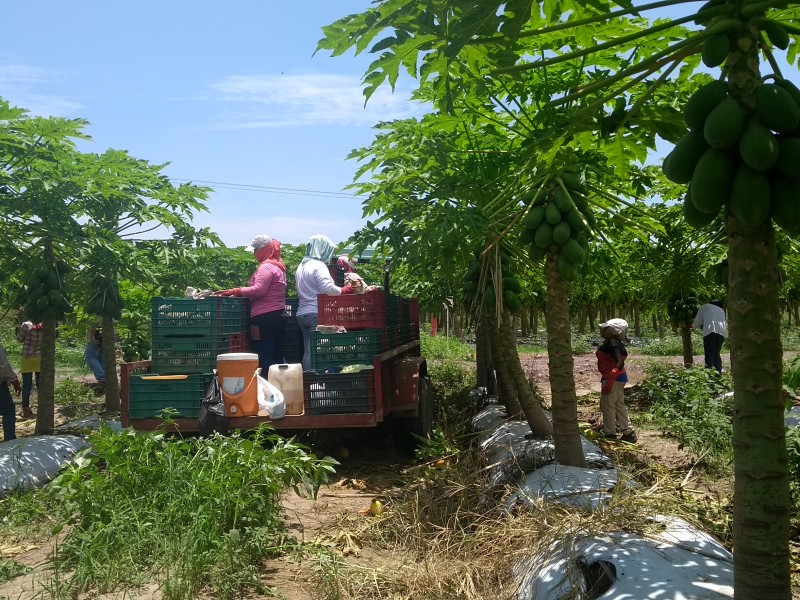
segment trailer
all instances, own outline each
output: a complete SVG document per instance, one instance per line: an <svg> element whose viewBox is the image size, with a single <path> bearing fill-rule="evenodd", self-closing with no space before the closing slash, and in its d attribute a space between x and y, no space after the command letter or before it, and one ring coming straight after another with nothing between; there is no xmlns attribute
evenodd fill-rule
<svg viewBox="0 0 800 600"><path fill-rule="evenodd" d="M229 417L230 429L249 430L267 422L277 430L292 431L376 427L388 421L403 431L426 438L431 432L434 410L432 385L428 376L426 359L421 354L417 313L412 308L405 317L411 327L388 332L386 327L374 327L393 321L390 311L395 311L400 304L382 295L354 301L351 297L320 297L320 320L329 324L370 325L357 330L363 335L334 334L317 336L324 342L330 339L344 339L350 352L345 355L323 354L317 362L328 367L351 360L353 356L370 358L372 367L355 374L327 374L321 371L303 372L304 405L302 413L273 420L267 416L249 416ZM234 318L239 313L227 307L232 299L219 299L210 307L157 297L153 302L153 359L121 364L121 420L123 426L148 431L164 426L164 421L156 414L167 407L178 411L179 416L170 419L168 430L188 433L197 432L199 405L212 375L209 361L220 351L250 351L247 334ZM182 318L158 319L162 306L181 309L168 313ZM191 311L185 310L187 305L192 308L200 306L203 310L201 320ZM153 381L147 376L153 374L166 375L163 381ZM245 314L243 323L247 323L245 306L239 310ZM354 392L357 396L355 400L351 397L341 400ZM291 312L292 305L287 301L287 311ZM365 310L359 312L359 301ZM380 342L375 344L376 334Z"/></svg>

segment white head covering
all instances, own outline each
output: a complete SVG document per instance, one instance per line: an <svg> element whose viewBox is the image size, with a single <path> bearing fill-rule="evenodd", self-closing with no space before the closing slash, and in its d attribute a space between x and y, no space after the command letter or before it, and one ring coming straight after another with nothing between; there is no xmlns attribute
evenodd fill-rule
<svg viewBox="0 0 800 600"><path fill-rule="evenodd" d="M250 245L245 248L246 251L251 252L258 249L268 245L272 241L272 237L266 234L259 234L251 241Z"/></svg>
<svg viewBox="0 0 800 600"><path fill-rule="evenodd" d="M610 328L615 335L619 337L626 337L627 333L628 325L627 321L621 318L613 318L606 322L600 324L599 327L601 330L606 328Z"/></svg>
<svg viewBox="0 0 800 600"><path fill-rule="evenodd" d="M336 247L332 241L326 235L314 235L309 240L306 245L305 255L302 262L304 263L310 260L319 260L327 264L335 253Z"/></svg>

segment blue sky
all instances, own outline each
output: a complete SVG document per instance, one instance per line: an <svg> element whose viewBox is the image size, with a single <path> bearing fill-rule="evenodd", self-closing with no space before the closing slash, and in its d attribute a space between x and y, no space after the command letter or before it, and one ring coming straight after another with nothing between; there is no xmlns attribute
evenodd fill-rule
<svg viewBox="0 0 800 600"><path fill-rule="evenodd" d="M365 109L359 81L369 61L369 56L331 58L326 52L312 56L324 25L369 7L369 0L305 0L301 2L177 0L86 0L79 2L27 0L3 5L3 39L0 45L0 97L35 114L87 119L93 141L82 150L101 153L108 148L126 149L134 156L155 163L171 162L165 172L176 181L214 182L274 189L237 189L219 184L208 205L211 213L197 216L194 225L211 227L228 246L246 245L255 234L266 233L292 244L305 242L310 235L324 233L339 243L363 224L360 199L342 191L352 180L357 164L345 159L350 150L371 143L375 122L419 114L420 107L408 101L408 86L392 94L388 86L376 92Z"/></svg>

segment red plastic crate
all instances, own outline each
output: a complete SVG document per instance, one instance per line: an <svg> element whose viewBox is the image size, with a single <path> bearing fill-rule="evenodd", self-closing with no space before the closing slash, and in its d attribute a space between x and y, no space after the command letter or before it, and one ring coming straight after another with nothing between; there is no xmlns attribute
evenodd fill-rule
<svg viewBox="0 0 800 600"><path fill-rule="evenodd" d="M341 326L349 331L355 330L387 327L386 301L383 291L377 290L363 294L355 294L338 296L318 295L318 324L323 325Z"/></svg>

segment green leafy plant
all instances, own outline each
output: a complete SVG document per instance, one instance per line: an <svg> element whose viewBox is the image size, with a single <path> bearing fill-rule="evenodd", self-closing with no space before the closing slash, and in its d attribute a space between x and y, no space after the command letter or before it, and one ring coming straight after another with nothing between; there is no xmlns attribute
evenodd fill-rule
<svg viewBox="0 0 800 600"><path fill-rule="evenodd" d="M423 355L430 359L474 360L475 354L475 348L452 336L438 335L435 337L423 334L420 339L422 351Z"/></svg>
<svg viewBox="0 0 800 600"><path fill-rule="evenodd" d="M666 433L677 438L682 446L688 447L711 472L721 474L729 470L732 459L732 430L731 419L733 398L731 393L732 383L727 373L719 377L713 370L702 368L687 369L679 366L650 364L647 368L647 378L642 386L642 393L649 399L655 423Z"/></svg>
<svg viewBox="0 0 800 600"><path fill-rule="evenodd" d="M0 560L0 582L9 581L32 570L31 568L21 564L11 559Z"/></svg>
<svg viewBox="0 0 800 600"><path fill-rule="evenodd" d="M790 486L792 498L793 513L793 519L800 519L800 427L787 428L786 435L787 451L790 476Z"/></svg>
<svg viewBox="0 0 800 600"><path fill-rule="evenodd" d="M262 558L280 553L291 545L279 518L280 494L288 486L313 494L333 470L333 461L315 459L300 445L274 434L264 425L247 437L239 435L201 439L170 438L163 432L141 433L128 430L113 433L108 427L90 436L91 450L80 452L68 469L49 486L50 493L60 501L69 531L53 560L61 570L74 572L68 583L72 593L91 590L101 593L155 579L160 583L166 599L196 598L201 589L210 590L215 598L240 597L243 589L260 589L257 567Z"/></svg>

